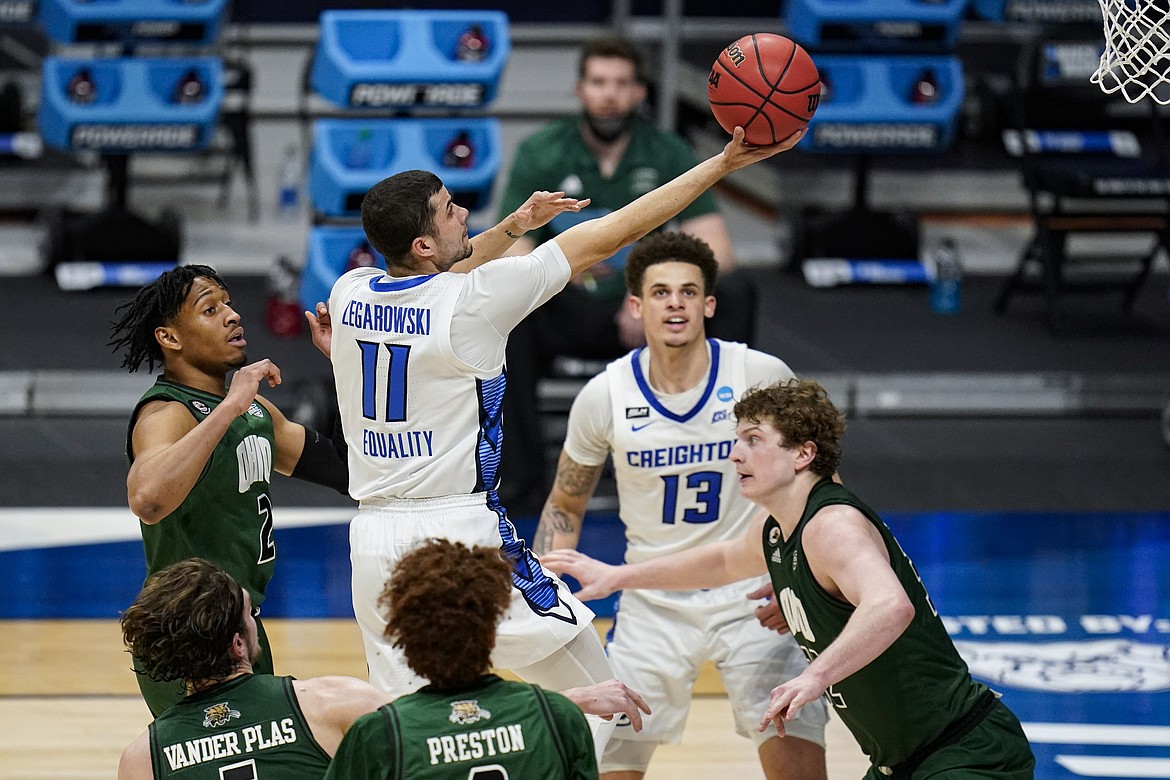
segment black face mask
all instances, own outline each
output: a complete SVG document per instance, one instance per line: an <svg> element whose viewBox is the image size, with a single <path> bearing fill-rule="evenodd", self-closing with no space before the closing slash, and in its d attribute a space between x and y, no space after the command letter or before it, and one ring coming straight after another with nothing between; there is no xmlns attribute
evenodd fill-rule
<svg viewBox="0 0 1170 780"><path fill-rule="evenodd" d="M624 115L604 118L596 118L585 112L584 120L591 133L604 143L612 143L628 131L633 121L633 114L629 113Z"/></svg>

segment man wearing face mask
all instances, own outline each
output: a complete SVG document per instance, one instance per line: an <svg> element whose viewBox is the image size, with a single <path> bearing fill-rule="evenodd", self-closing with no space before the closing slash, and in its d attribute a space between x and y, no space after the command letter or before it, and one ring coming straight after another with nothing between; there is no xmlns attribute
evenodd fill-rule
<svg viewBox="0 0 1170 780"><path fill-rule="evenodd" d="M524 140L517 148L500 205L501 213L510 213L535 189L563 190L570 197L591 197L592 205L576 214L563 213L542 229L525 234L512 246L511 254L524 254L578 222L614 211L693 166L697 158L686 140L674 133L661 130L638 112L647 95L641 54L628 40L606 37L587 42L580 53L575 93L582 105L581 113L554 121ZM571 284L532 314L510 335L507 351L508 390L504 402L504 415L509 427L503 453L501 494L510 508L536 511L547 491L540 416L537 409L536 384L557 356L609 361L645 343L641 327L622 306L626 295L623 273L628 248L573 279ZM730 233L710 190L681 212L669 227L700 239L710 246L719 265L719 281L715 294L721 304L706 328L710 336L751 344L753 339L756 294L748 276L736 270Z"/></svg>

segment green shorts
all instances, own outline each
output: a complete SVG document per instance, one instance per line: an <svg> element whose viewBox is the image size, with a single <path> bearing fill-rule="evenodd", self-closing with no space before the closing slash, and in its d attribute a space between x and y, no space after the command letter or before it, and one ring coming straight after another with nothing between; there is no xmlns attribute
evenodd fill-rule
<svg viewBox="0 0 1170 780"><path fill-rule="evenodd" d="M939 749L926 758L912 775L912 780L990 780L1032 780L1034 776L1035 758L1018 719L1002 702L997 702L994 708L972 731L956 742ZM888 780L887 776L872 766L865 776L867 780Z"/></svg>

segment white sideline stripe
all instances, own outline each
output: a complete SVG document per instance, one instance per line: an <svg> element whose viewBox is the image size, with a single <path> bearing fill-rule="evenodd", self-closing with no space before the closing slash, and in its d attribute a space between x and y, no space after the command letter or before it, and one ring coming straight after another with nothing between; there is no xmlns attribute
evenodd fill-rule
<svg viewBox="0 0 1170 780"><path fill-rule="evenodd" d="M135 540L140 539L139 521L127 508L66 508L36 507L0 509L0 551L44 548ZM275 513L275 525L277 529L349 523L357 509L329 507L279 507Z"/></svg>
<svg viewBox="0 0 1170 780"><path fill-rule="evenodd" d="M1159 726L1100 724L1022 723L1028 740L1034 743L1056 743L1077 745L1144 746L1170 746L1170 727ZM1165 772L1159 777L1170 777L1170 772ZM1134 777L1149 777L1153 775L1134 775Z"/></svg>
<svg viewBox="0 0 1170 780"><path fill-rule="evenodd" d="M1116 778L1157 778L1164 780L1170 777L1170 760L1149 758L1129 758L1109 756L1068 756L1058 755L1055 760L1060 766L1077 775L1087 777Z"/></svg>

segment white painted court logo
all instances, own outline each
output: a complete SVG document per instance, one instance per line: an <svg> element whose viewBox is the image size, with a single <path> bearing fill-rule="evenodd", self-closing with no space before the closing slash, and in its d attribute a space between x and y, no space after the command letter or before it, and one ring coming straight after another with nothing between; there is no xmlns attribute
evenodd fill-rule
<svg viewBox="0 0 1170 780"><path fill-rule="evenodd" d="M491 718L491 712L479 707L477 700L462 700L451 703L452 712L449 716L449 721L453 723L462 724L472 724L482 720L486 720Z"/></svg>
<svg viewBox="0 0 1170 780"><path fill-rule="evenodd" d="M1170 690L1170 647L1121 639L1055 643L955 641L955 645L975 676L1007 686L1037 691L1065 693L1118 692L1148 692Z"/></svg>

